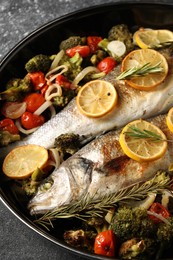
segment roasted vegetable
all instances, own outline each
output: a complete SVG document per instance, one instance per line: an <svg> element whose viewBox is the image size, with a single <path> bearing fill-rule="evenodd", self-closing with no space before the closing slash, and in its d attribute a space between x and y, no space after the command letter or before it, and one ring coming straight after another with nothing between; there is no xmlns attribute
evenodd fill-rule
<svg viewBox="0 0 173 260"><path fill-rule="evenodd" d="M19 101L23 99L32 89L32 84L30 79L27 74L23 79L16 78L11 80L7 83L6 90L0 93L0 99L3 100L11 102L15 101Z"/></svg>
<svg viewBox="0 0 173 260"><path fill-rule="evenodd" d="M118 24L120 25L113 26L108 33L108 40L109 42L114 40L118 40L124 42L125 46L126 44L127 52L129 52L134 49L133 39L132 35L129 30L127 26L128 25L122 24Z"/></svg>
<svg viewBox="0 0 173 260"><path fill-rule="evenodd" d="M153 239L140 239L135 238L128 240L121 244L119 251L119 257L122 259L136 259L145 260L154 259L154 257L153 257L156 252L157 249L155 240Z"/></svg>
<svg viewBox="0 0 173 260"><path fill-rule="evenodd" d="M97 234L92 231L85 231L82 229L78 229L80 230L70 230L65 232L64 235L64 239L66 243L74 247L85 249L90 250L88 251L93 251L93 246L94 240Z"/></svg>
<svg viewBox="0 0 173 260"><path fill-rule="evenodd" d="M62 88L62 96L57 96L53 98L53 104L55 107L62 108L66 106L75 95L76 97L76 92L73 90L67 89L69 90Z"/></svg>
<svg viewBox="0 0 173 260"><path fill-rule="evenodd" d="M78 45L81 45L85 43L86 39L79 36L70 36L70 37L66 39L61 42L59 47L61 51L62 49L65 50L66 50L70 48L74 47Z"/></svg>
<svg viewBox="0 0 173 260"><path fill-rule="evenodd" d="M9 145L7 144L17 141L21 140L20 139L20 135L18 134L12 134L7 131L4 131L0 130L0 146L4 146Z"/></svg>
<svg viewBox="0 0 173 260"><path fill-rule="evenodd" d="M155 236L157 229L157 227L153 221L148 218L147 211L139 208L132 208L124 206L123 206L118 209L113 218L111 225L111 227L119 239L123 242L132 238L136 237L140 238L145 237L151 237L151 238Z"/></svg>
<svg viewBox="0 0 173 260"><path fill-rule="evenodd" d="M81 147L81 139L79 135L76 135L72 133L68 133L70 134L63 134L56 138L55 141L55 146L61 154L65 155L68 154L72 155L73 154Z"/></svg>
<svg viewBox="0 0 173 260"><path fill-rule="evenodd" d="M81 65L83 60L81 56L80 57L79 53L77 53L71 58L69 58L65 53L64 55L60 61L60 64L58 65L63 65L67 66L68 70L64 74L69 80L73 80L80 72L82 69Z"/></svg>
<svg viewBox="0 0 173 260"><path fill-rule="evenodd" d="M35 56L28 61L25 65L25 69L26 69L28 73L40 71L44 72L44 73L48 71L50 67L52 61L50 57L46 55L40 54L39 54Z"/></svg>

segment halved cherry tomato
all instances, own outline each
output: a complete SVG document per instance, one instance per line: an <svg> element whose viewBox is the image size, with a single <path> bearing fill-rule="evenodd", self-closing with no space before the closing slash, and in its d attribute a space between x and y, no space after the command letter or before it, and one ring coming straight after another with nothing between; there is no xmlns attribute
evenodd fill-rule
<svg viewBox="0 0 173 260"><path fill-rule="evenodd" d="M44 96L45 96L45 94L49 86L46 84L40 89L40 93Z"/></svg>
<svg viewBox="0 0 173 260"><path fill-rule="evenodd" d="M57 83L61 86L67 89L69 89L71 87L71 83L66 77L61 74L60 74L56 77L55 82Z"/></svg>
<svg viewBox="0 0 173 260"><path fill-rule="evenodd" d="M163 217L166 218L170 217L170 214L166 208L161 204L157 202L154 202L151 206L149 210L151 212L159 214ZM162 222L163 221L155 216L149 215L148 213L148 217L153 221L156 223Z"/></svg>
<svg viewBox="0 0 173 260"><path fill-rule="evenodd" d="M32 93L25 97L24 101L26 102L26 109L27 111L32 113L36 111L45 101L45 99L42 94L36 93Z"/></svg>
<svg viewBox="0 0 173 260"><path fill-rule="evenodd" d="M97 254L107 256L115 256L116 241L115 236L112 230L107 230L102 232L101 232L96 236L94 246L94 252Z"/></svg>
<svg viewBox="0 0 173 260"><path fill-rule="evenodd" d="M46 81L45 76L43 72L39 71L40 72L36 72L28 73L28 74L30 78L35 90L39 90L45 85Z"/></svg>
<svg viewBox="0 0 173 260"><path fill-rule="evenodd" d="M79 45L74 47L73 47L66 50L66 54L70 57L72 57L77 53L79 53L82 57L86 57L90 54L90 50L89 46L85 45L86 46Z"/></svg>
<svg viewBox="0 0 173 260"><path fill-rule="evenodd" d="M97 50L99 49L98 44L102 39L102 37L96 36L88 36L87 39L87 43L90 48L91 52L92 53L93 53Z"/></svg>
<svg viewBox="0 0 173 260"><path fill-rule="evenodd" d="M25 112L21 117L21 123L24 128L28 130L39 126L43 125L45 121L45 118L41 115L36 115L30 112Z"/></svg>
<svg viewBox="0 0 173 260"><path fill-rule="evenodd" d="M0 121L0 129L4 130L2 131L7 131L12 134L18 134L19 132L18 128L16 127L13 120L11 119L7 118Z"/></svg>
<svg viewBox="0 0 173 260"><path fill-rule="evenodd" d="M6 118L15 119L19 118L26 110L26 103L24 102L6 102L2 107L1 112Z"/></svg>
<svg viewBox="0 0 173 260"><path fill-rule="evenodd" d="M114 58L112 57L107 57L105 58L98 63L97 67L101 72L105 72L107 74L111 71L112 71L115 66L116 66L116 62Z"/></svg>

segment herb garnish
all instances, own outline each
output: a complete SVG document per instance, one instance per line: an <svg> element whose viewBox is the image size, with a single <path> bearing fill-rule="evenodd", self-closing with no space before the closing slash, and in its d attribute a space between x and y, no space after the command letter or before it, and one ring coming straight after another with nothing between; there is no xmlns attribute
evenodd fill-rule
<svg viewBox="0 0 173 260"><path fill-rule="evenodd" d="M142 76L144 76L151 73L159 73L163 71L163 69L164 68L160 67L161 62L160 62L155 65L151 65L151 63L147 62L149 63L147 63L140 67L133 67L129 69L126 70L119 75L116 79L116 80L120 80L129 79L133 77Z"/></svg>
<svg viewBox="0 0 173 260"><path fill-rule="evenodd" d="M149 192L153 192L158 193L170 187L171 181L169 177L165 178L160 178L160 176L166 172L158 171L156 175L152 179L147 181L143 183L138 183L130 187L124 188L117 192L109 194L104 195L98 198L97 196L91 197L87 194L80 200L72 203L68 205L63 206L51 212L48 212L38 219L37 218L34 222L41 225L49 231L49 226L53 227L52 221L62 218L66 219L69 218L77 218L85 221L89 218L94 217L99 217L103 218L108 211L118 203L123 201L136 200L141 200L147 197Z"/></svg>
<svg viewBox="0 0 173 260"><path fill-rule="evenodd" d="M137 139L149 139L151 141L155 142L162 141L173 142L173 140L163 139L160 135L155 133L155 132L144 129L145 130L140 130L140 129L134 126L130 126L131 131L128 131L124 133L128 136L133 137Z"/></svg>

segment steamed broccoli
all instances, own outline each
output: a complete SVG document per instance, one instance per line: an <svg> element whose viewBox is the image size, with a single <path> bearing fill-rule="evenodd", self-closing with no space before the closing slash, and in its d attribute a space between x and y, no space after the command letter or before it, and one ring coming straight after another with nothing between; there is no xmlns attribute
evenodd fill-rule
<svg viewBox="0 0 173 260"><path fill-rule="evenodd" d="M153 257L155 254L157 249L155 240L153 239L140 239L134 238L129 240L128 240L121 244L119 251L119 257L122 259L137 259L144 260L153 259Z"/></svg>
<svg viewBox="0 0 173 260"><path fill-rule="evenodd" d="M0 146L5 146L9 144L10 143L20 140L20 135L18 134L10 134L8 131L4 131L0 130Z"/></svg>
<svg viewBox="0 0 173 260"><path fill-rule="evenodd" d="M127 52L129 52L134 49L133 39L132 35L129 30L127 26L128 25L122 24L118 24L120 25L113 26L108 33L108 41L118 40L124 42L125 46L126 44Z"/></svg>
<svg viewBox="0 0 173 260"><path fill-rule="evenodd" d="M157 227L152 220L149 219L146 210L138 208L139 207L133 208L123 206L118 208L117 212L115 213L111 224L111 228L112 228L116 236L123 242L132 238L136 237L140 238L145 237L154 237L156 233L157 229Z"/></svg>
<svg viewBox="0 0 173 260"><path fill-rule="evenodd" d="M81 139L79 135L76 135L72 133L68 134L63 134L56 138L55 141L55 146L58 150L58 151L62 153L63 156L67 154L71 154L71 155L78 151L81 146Z"/></svg>
<svg viewBox="0 0 173 260"><path fill-rule="evenodd" d="M78 229L80 230L74 230L66 231L64 234L64 239L66 243L74 247L85 249L90 250L88 251L93 251L93 246L94 240L97 234L92 231L85 231L82 229Z"/></svg>
<svg viewBox="0 0 173 260"><path fill-rule="evenodd" d="M62 96L57 96L53 98L53 105L59 108L62 108L66 106L70 101L71 100L76 96L76 92L75 91L70 89L66 90L67 89L62 88Z"/></svg>
<svg viewBox="0 0 173 260"><path fill-rule="evenodd" d="M85 38L83 38L79 36L70 36L70 37L66 39L61 42L59 47L61 51L62 49L65 50L66 50L70 48L74 47L78 45L81 45L85 43Z"/></svg>
<svg viewBox="0 0 173 260"><path fill-rule="evenodd" d="M29 74L30 73L40 71L42 71L44 73L48 71L52 62L51 58L49 56L41 54L39 54L37 55L32 58L25 64L25 68Z"/></svg>
<svg viewBox="0 0 173 260"><path fill-rule="evenodd" d="M30 79L27 74L23 79L16 78L9 81L6 86L6 90L0 93L0 99L3 100L11 102L18 101L24 98L26 94L28 94L32 89L32 84Z"/></svg>

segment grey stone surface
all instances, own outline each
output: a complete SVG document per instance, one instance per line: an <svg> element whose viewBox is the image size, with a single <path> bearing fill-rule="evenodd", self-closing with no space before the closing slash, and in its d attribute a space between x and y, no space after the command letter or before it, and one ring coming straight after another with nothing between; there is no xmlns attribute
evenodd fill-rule
<svg viewBox="0 0 173 260"><path fill-rule="evenodd" d="M11 49L22 39L40 26L56 18L73 11L83 8L105 3L118 2L111 0L0 0L0 59L2 59L8 52ZM83 258L74 255L55 245L39 235L24 224L15 216L0 202L0 259L5 260L31 260L36 259L41 260L45 260L49 259L54 260L82 260ZM164 2L172 2L171 0L169 1L161 1ZM129 1L121 1L125 3Z"/></svg>

